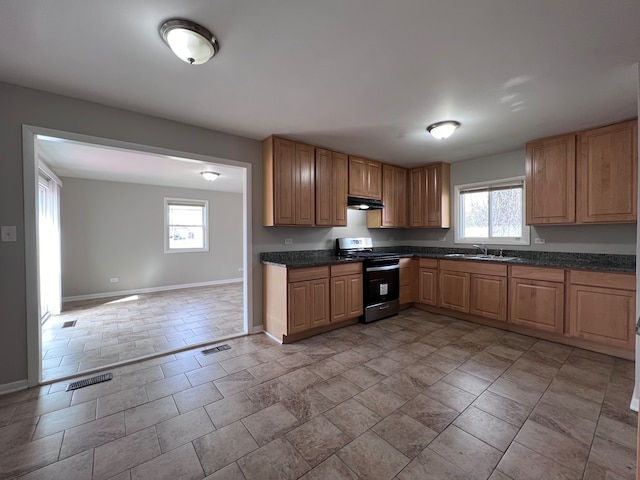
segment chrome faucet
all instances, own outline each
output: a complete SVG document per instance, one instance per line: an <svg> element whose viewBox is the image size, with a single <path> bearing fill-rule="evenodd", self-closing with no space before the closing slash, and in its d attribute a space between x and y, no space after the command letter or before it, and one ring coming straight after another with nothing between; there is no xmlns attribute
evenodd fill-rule
<svg viewBox="0 0 640 480"><path fill-rule="evenodd" d="M474 244L473 247L477 248L482 251L483 254L486 255L488 254L488 249L486 245L484 244L478 245Z"/></svg>

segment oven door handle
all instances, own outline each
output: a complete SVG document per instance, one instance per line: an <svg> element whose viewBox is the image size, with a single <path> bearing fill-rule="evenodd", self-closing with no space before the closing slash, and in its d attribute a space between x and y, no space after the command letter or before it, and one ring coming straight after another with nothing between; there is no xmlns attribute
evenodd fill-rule
<svg viewBox="0 0 640 480"><path fill-rule="evenodd" d="M364 270L367 272L385 271L392 270L399 270L399 264L395 264L397 265L382 266L378 267L368 267Z"/></svg>

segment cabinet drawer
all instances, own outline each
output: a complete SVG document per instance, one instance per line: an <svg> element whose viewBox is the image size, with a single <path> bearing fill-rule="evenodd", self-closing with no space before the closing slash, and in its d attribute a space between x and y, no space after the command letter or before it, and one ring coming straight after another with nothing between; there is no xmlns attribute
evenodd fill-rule
<svg viewBox="0 0 640 480"><path fill-rule="evenodd" d="M419 267L422 268L431 268L435 269L438 268L438 261L437 259L427 258L420 258L419 261Z"/></svg>
<svg viewBox="0 0 640 480"><path fill-rule="evenodd" d="M463 272L479 274L501 276L507 276L507 266L493 263L487 263L483 261L468 261L446 260L440 260L440 269L459 272Z"/></svg>
<svg viewBox="0 0 640 480"><path fill-rule="evenodd" d="M613 273L605 272L596 272L572 270L570 273L570 284L588 285L600 287L607 287L635 291L636 279L634 274Z"/></svg>
<svg viewBox="0 0 640 480"><path fill-rule="evenodd" d="M288 269L288 283L312 280L316 279L327 278L329 277L329 266L320 266L322 267L317 267L294 269Z"/></svg>
<svg viewBox="0 0 640 480"><path fill-rule="evenodd" d="M356 263L351 263L336 265L331 265L331 277L344 275L357 274L362 273L362 262L354 262Z"/></svg>
<svg viewBox="0 0 640 480"><path fill-rule="evenodd" d="M511 266L511 276L515 278L555 282L565 282L565 273L563 269L559 269L539 267L517 266Z"/></svg>

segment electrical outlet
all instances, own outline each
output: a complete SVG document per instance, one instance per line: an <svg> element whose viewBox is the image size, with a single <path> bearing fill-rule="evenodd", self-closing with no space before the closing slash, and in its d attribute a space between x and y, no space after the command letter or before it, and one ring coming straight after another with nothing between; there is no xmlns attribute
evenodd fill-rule
<svg viewBox="0 0 640 480"><path fill-rule="evenodd" d="M546 242L544 238L540 238L536 237L534 240L534 243L537 244L545 244Z"/></svg>
<svg viewBox="0 0 640 480"><path fill-rule="evenodd" d="M285 238L284 240L284 244L287 245L292 245L293 243L293 239L291 238Z"/></svg>
<svg viewBox="0 0 640 480"><path fill-rule="evenodd" d="M117 277L113 277L111 278L110 279L110 283L117 283L119 282L119 278Z"/></svg>
<svg viewBox="0 0 640 480"><path fill-rule="evenodd" d="M0 226L0 238L2 242L17 242L17 233L16 226Z"/></svg>

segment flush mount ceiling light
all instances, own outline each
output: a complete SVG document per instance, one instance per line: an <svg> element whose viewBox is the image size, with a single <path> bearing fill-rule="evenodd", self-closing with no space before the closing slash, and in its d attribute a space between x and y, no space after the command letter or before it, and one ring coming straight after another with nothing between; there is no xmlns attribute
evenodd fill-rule
<svg viewBox="0 0 640 480"><path fill-rule="evenodd" d="M460 122L454 121L441 121L433 124L427 127L427 131L436 139L445 139L451 136L457 128L461 126Z"/></svg>
<svg viewBox="0 0 640 480"><path fill-rule="evenodd" d="M211 182L216 180L220 175L219 173L210 171L202 171L204 172L200 172L200 173L204 179Z"/></svg>
<svg viewBox="0 0 640 480"><path fill-rule="evenodd" d="M206 62L216 54L219 49L219 45L216 39L210 31L204 27L188 20L180 19L172 19L163 23L160 27L160 35L176 56L185 62L191 64L202 64Z"/></svg>

